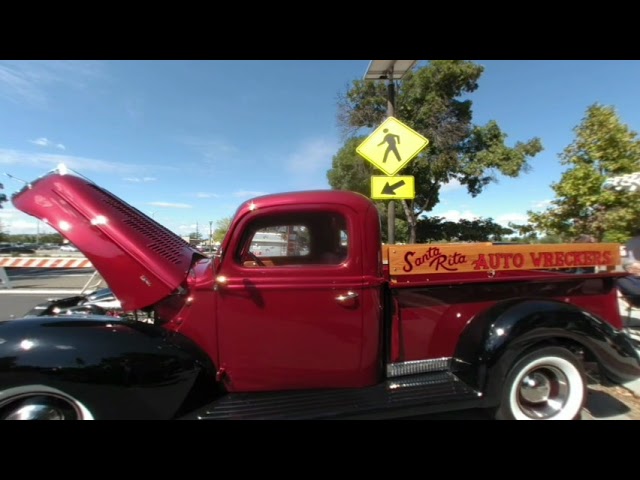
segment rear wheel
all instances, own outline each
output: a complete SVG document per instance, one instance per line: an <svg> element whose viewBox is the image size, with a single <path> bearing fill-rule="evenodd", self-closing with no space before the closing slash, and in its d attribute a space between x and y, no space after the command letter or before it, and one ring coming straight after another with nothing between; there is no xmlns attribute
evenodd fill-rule
<svg viewBox="0 0 640 480"><path fill-rule="evenodd" d="M0 392L0 420L93 420L94 418L90 411L78 400L56 389L43 386L29 386L25 387L19 387Z"/></svg>
<svg viewBox="0 0 640 480"><path fill-rule="evenodd" d="M544 347L527 354L516 362L507 375L502 394L501 404L496 413L496 419L535 420L571 420L579 417L586 401L586 377L582 364L569 350L559 347Z"/></svg>

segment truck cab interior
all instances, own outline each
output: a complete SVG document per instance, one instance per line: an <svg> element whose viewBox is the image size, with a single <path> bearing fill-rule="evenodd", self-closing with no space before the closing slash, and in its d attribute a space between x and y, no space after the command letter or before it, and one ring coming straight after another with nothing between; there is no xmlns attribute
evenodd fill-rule
<svg viewBox="0 0 640 480"><path fill-rule="evenodd" d="M314 212L303 216L295 215L270 216L263 219L257 219L247 230L236 256L237 260L245 267L271 267L305 265L341 265L348 257L348 241L349 235L345 218L338 212Z"/></svg>

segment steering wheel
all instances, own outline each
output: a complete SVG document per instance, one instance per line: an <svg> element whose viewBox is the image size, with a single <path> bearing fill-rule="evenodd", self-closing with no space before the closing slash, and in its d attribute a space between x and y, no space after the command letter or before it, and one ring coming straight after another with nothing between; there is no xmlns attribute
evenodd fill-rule
<svg viewBox="0 0 640 480"><path fill-rule="evenodd" d="M265 265L258 256L257 256L250 251L246 251L245 253L245 257L254 262L259 266L265 266Z"/></svg>

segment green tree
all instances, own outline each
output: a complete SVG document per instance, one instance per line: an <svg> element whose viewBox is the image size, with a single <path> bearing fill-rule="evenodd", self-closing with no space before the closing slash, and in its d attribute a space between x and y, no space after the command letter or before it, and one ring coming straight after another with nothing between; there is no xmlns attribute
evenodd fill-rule
<svg viewBox="0 0 640 480"><path fill-rule="evenodd" d="M431 211L439 201L440 186L456 179L474 196L480 194L486 186L497 180L499 174L515 177L529 168L527 160L543 150L538 137L523 143L517 141L513 147L506 146L506 135L494 120L484 125L473 125L472 120L472 101L465 97L476 90L484 67L469 61L439 60L406 75L396 88L396 117L430 140L428 147L409 163L402 173L415 176L417 197L410 201L400 201L409 232L408 242L415 243L417 220L421 214ZM365 136L354 136L363 128L374 128L385 119L387 99L386 86L381 82L356 80L338 100L338 120L346 140L345 144L334 157L332 167L327 174L331 188L351 190L370 196L370 176L375 170L354 151Z"/></svg>
<svg viewBox="0 0 640 480"><path fill-rule="evenodd" d="M189 242L192 243L199 243L202 239L202 234L198 231L193 232L189 233Z"/></svg>
<svg viewBox="0 0 640 480"><path fill-rule="evenodd" d="M222 242L226 234L229 229L232 219L232 217L224 217L224 218L217 220L215 225L215 229L213 233L213 241L219 243L217 242Z"/></svg>
<svg viewBox="0 0 640 480"><path fill-rule="evenodd" d="M528 212L530 222L537 230L561 237L565 242L583 234L593 235L600 241L625 242L640 223L640 192L621 192L602 188L606 178L638 171L640 164L640 141L637 134L621 121L613 107L596 104L589 106L580 124L574 128L575 139L560 155L561 164L569 166L558 182L551 184L556 196L549 208L542 212Z"/></svg>
<svg viewBox="0 0 640 480"><path fill-rule="evenodd" d="M448 221L441 217L429 217L418 220L417 225L417 242L424 242L451 241L467 241L471 242L498 241L502 240L504 236L514 234L513 230L496 223L491 218L483 219L468 220L462 219L458 222Z"/></svg>

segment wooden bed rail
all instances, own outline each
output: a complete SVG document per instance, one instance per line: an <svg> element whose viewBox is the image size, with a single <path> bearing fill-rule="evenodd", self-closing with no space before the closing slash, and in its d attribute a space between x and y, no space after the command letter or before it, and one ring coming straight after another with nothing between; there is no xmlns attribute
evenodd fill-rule
<svg viewBox="0 0 640 480"><path fill-rule="evenodd" d="M428 274L464 272L524 270L572 269L582 267L603 267L613 271L620 263L620 243L586 243L519 245L494 245L490 243L472 243L468 244L429 244L383 245L383 261L388 261L390 276L401 275Z"/></svg>

